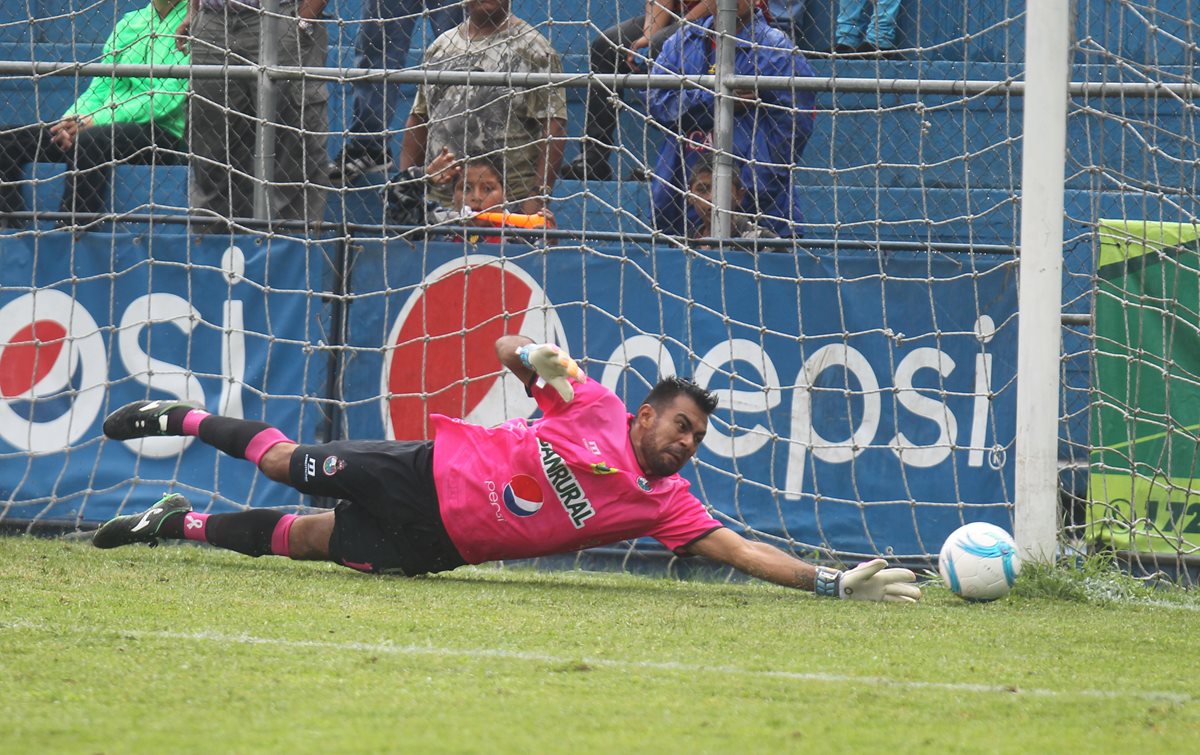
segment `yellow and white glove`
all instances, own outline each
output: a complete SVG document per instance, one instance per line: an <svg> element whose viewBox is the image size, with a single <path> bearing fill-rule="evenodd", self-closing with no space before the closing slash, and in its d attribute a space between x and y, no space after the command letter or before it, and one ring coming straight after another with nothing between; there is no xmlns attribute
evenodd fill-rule
<svg viewBox="0 0 1200 755"><path fill-rule="evenodd" d="M567 403L574 398L574 390L570 381L581 383L586 382L586 377L576 361L555 344L527 344L517 349L517 354L523 364L534 372L548 385L554 388Z"/></svg>
<svg viewBox="0 0 1200 755"><path fill-rule="evenodd" d="M860 564L852 569L845 571L818 566L814 591L819 596L836 597L844 599L915 603L921 599L921 589L915 585L916 576L911 570L903 568L885 568L887 562L880 557Z"/></svg>

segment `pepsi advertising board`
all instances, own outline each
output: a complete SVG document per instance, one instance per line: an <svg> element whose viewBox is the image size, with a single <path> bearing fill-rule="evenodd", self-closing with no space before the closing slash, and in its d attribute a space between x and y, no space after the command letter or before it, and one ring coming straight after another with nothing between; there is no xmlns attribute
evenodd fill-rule
<svg viewBox="0 0 1200 755"><path fill-rule="evenodd" d="M325 290L322 248L290 241L243 238L200 238L157 233L152 235L86 234L74 240L66 233L0 238L0 271L0 520L40 522L102 522L119 512L139 511L170 489L187 495L199 511L225 511L242 505L281 506L302 504L300 495L259 475L251 465L222 455L192 438L157 438L121 443L103 438L100 427L107 412L138 399L190 400L214 412L271 422L293 438L313 438L320 415L318 400L326 384L328 357L314 349L326 336L326 305L310 293Z"/></svg>
<svg viewBox="0 0 1200 755"><path fill-rule="evenodd" d="M557 342L579 358L589 376L614 389L633 411L659 375L685 374L719 395L720 403L694 464L684 471L695 491L728 525L791 541L799 549L919 557L934 551L962 521L985 520L1011 529L1016 386L1016 269L1013 257L864 251L786 254L698 253L669 248L606 247L535 249L522 245L364 243L354 255L349 274L352 295L340 399L346 402L345 424L356 438L426 438L430 411L490 426L513 416L534 416L536 407L517 380L498 366L492 344L507 332Z"/></svg>

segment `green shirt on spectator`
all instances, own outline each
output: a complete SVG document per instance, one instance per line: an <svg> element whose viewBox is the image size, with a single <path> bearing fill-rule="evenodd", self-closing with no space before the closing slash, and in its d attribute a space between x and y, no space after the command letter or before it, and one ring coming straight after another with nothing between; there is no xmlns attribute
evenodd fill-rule
<svg viewBox="0 0 1200 755"><path fill-rule="evenodd" d="M94 125L117 123L152 123L179 138L185 134L188 78L97 76L63 116L91 116ZM160 17L152 2L142 9L129 12L119 20L105 43L102 61L126 64L185 65L189 64L189 55L177 49L175 32L187 13L188 0L182 0L164 17Z"/></svg>

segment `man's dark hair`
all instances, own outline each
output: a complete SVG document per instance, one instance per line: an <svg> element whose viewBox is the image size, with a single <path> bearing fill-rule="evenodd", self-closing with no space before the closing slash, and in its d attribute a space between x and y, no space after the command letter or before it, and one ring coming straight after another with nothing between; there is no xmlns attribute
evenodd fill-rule
<svg viewBox="0 0 1200 755"><path fill-rule="evenodd" d="M706 416L711 414L716 408L718 404L718 396L706 390L690 379L676 376L669 376L661 379L648 394L642 403L649 405L658 412L680 395L685 394L693 400Z"/></svg>
<svg viewBox="0 0 1200 755"><path fill-rule="evenodd" d="M705 152L696 157L688 170L688 185L690 186L695 176L701 173L715 174L715 155L711 152ZM740 189L744 189L738 165L734 163L732 174L732 183L735 188Z"/></svg>

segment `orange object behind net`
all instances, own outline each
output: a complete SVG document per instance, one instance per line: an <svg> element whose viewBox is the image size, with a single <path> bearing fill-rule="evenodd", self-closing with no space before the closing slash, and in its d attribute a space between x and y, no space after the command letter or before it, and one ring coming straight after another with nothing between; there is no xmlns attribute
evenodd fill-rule
<svg viewBox="0 0 1200 755"><path fill-rule="evenodd" d="M548 224L545 216L541 214L525 214L504 212L484 212L476 214L475 219L498 226L504 226L524 228L544 228Z"/></svg>

